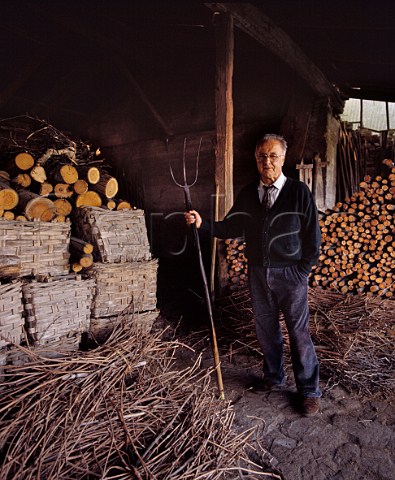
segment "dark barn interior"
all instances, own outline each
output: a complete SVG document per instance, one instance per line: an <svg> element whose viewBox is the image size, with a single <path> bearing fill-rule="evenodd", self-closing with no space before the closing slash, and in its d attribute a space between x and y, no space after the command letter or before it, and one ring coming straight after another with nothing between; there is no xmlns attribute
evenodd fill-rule
<svg viewBox="0 0 395 480"><path fill-rule="evenodd" d="M187 181L195 184L191 189L192 205L207 219L223 218L243 186L257 177L254 153L256 141L266 133L282 134L289 144L283 173L308 184L315 198L323 228L323 252L310 284L329 293L312 298L315 315L314 332L323 356L337 350L322 367L332 385L344 385L347 393L384 392L387 400L395 382L392 374L378 379L377 371L387 372L393 362L388 341L394 336L393 313L395 242L395 55L395 4L393 0L359 0L318 2L313 0L206 3L194 1L16 0L2 3L0 13L0 192L11 155L18 153L17 132L33 125L34 136L45 125L63 133L72 142L100 151L100 160L118 181L117 199L129 202L139 229L147 229L141 258L148 271L117 273L119 259L114 261L112 274L124 283L144 280L135 287L140 293L151 289L142 314L177 318L186 336L207 327L204 291L191 231L185 224L183 191L172 178L182 183L182 160L186 161ZM385 440L383 466L368 467L369 433L361 434L360 466L353 473L352 452L345 447L339 455L342 468L318 466L314 473L283 466L299 451L275 437L271 452L259 453L266 470L282 480L357 480L390 480L390 453L392 409L384 419L352 400L344 407L347 414L361 408L357 423L379 421ZM200 234L205 271L222 320L251 321L248 303L243 296L247 275L242 239L215 243L208 234ZM118 477L116 466L98 473L88 459L80 477L72 469L59 476L53 471L42 477L26 473L34 462L27 458L25 473L4 461L4 479L17 478L169 478L226 478L219 476L181 476L148 476L138 448L126 442L127 459L139 466ZM368 388L346 362L358 335L370 337L374 315L380 320L380 331L366 348L358 350L360 367L368 377L377 349L381 356ZM362 107L364 101L383 102L386 129L364 126ZM22 353L10 353L12 342L0 343L0 380L4 364L20 365ZM347 99L360 99L360 121L348 122L343 116ZM369 226L351 233L351 216L369 217ZM275 410L265 412L276 429L280 430L281 411L271 396ZM10 253L6 228L0 232L0 260ZM21 272L12 279L0 262L1 287L24 276ZM281 445L284 460L278 469L269 457ZM336 362L349 368L341 382L331 369ZM116 315L115 311L103 314L97 299L95 325L99 332L101 316ZM110 337L109 349L128 344L126 337ZM331 427L340 421L328 405L325 415ZM105 234L118 236L121 249L131 240L122 240L113 224ZM46 271L25 278L51 283ZM237 314L232 313L227 295L236 294ZM198 338L196 350L206 352L208 338ZM342 433L333 437L343 447L352 441ZM165 369L153 372L158 384L168 375ZM327 332L344 337L325 343L322 336ZM51 242L65 235L59 223ZM297 441L304 439L304 426L297 426ZM94 272L96 283L104 273L96 266ZM384 204L376 219L373 204ZM146 361L139 353L128 364ZM96 264L98 258L90 252L84 256ZM340 407L343 399L334 395L331 400ZM0 439L0 452L6 451L8 443ZM103 376L103 382L116 383L115 377ZM182 443L173 448L179 452L186 448ZM125 382L134 382L132 372ZM170 426L177 416L166 419ZM241 404L245 410L256 406ZM254 343L248 353L259 348ZM136 340L136 348L145 349ZM350 325L358 317L357 326Z"/></svg>
<svg viewBox="0 0 395 480"><path fill-rule="evenodd" d="M391 2L381 1L370 7L360 2L282 2L270 1L247 4L206 4L198 2L117 2L94 1L72 2L16 1L3 6L1 18L2 71L0 89L0 114L3 119L25 114L44 119L57 128L102 149L106 158L122 180L120 190L136 204L144 207L154 255L173 265L186 260L182 254L176 259L173 253L181 251L185 234L178 213L183 210L182 190L176 189L169 174L168 161L181 162L184 137L188 138L187 151L193 168L199 137L203 138L198 182L193 190L194 207L211 216L215 181L216 111L216 12L235 8L246 15L247 29L236 18L234 32L233 99L234 194L256 174L251 152L258 137L269 131L284 133L290 144L286 167L289 175L298 176L295 166L302 159L309 164L318 151L323 160L329 160L321 208L331 207L337 202L335 161L336 133L331 143L326 140L331 129L336 132L344 101L349 96L390 101L395 99L395 69L392 57L394 10ZM247 32L251 14L248 7L255 8L264 15L258 21L263 44ZM270 44L271 30L276 31Z"/></svg>

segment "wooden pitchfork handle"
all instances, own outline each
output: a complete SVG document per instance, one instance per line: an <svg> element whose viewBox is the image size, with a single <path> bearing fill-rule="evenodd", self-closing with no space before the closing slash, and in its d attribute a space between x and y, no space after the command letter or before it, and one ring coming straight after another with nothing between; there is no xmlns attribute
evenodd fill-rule
<svg viewBox="0 0 395 480"><path fill-rule="evenodd" d="M204 287L206 304L211 324L212 338L212 346L214 359L214 363L217 375L217 381L219 393L219 399L224 400L225 399L219 355L214 322L213 317L211 299L207 279L203 262L200 241L195 222L191 225L193 233L195 244L197 250L201 275L203 281ZM175 178L170 161L169 163L170 173L175 184L179 187L183 189L186 209L188 211L192 210L192 204L190 194L190 187L196 184L198 176L198 164L202 139L200 139L196 161L195 180L189 185L187 181L186 162L186 139L185 137L183 148L183 183L179 183Z"/></svg>
<svg viewBox="0 0 395 480"><path fill-rule="evenodd" d="M219 400L225 400L224 388L223 383L217 341L215 326L213 318L212 307L207 278L203 261L199 236L195 222L191 226L193 232L195 245L198 255L200 271L204 286L206 304L211 324L212 338L212 346L214 361L217 377L217 383L219 394ZM183 187L186 207L188 211L192 210L192 206L191 201L189 187L185 184Z"/></svg>

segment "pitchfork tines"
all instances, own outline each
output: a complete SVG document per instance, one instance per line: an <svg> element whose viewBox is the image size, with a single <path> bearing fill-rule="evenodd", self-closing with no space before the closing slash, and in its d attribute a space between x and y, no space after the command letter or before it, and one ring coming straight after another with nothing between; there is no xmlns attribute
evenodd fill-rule
<svg viewBox="0 0 395 480"><path fill-rule="evenodd" d="M196 184L198 178L199 160L200 152L201 150L202 138L200 138L198 149L196 157L195 170L195 176L193 182L188 184L187 176L186 157L186 150L187 140L188 139L184 138L183 148L182 163L183 183L176 180L174 172L170 160L169 161L169 167L171 176L174 182L178 187L183 188L185 197L186 206L187 210L191 210L192 208L190 194L188 190Z"/></svg>

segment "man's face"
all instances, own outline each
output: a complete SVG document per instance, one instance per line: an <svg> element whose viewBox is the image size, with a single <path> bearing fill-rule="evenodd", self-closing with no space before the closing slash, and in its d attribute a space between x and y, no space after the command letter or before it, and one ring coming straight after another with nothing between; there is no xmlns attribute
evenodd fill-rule
<svg viewBox="0 0 395 480"><path fill-rule="evenodd" d="M257 164L257 168L262 180L266 184L271 184L276 181L281 174L285 159L285 152L280 142L276 140L268 140L256 149L255 156Z"/></svg>

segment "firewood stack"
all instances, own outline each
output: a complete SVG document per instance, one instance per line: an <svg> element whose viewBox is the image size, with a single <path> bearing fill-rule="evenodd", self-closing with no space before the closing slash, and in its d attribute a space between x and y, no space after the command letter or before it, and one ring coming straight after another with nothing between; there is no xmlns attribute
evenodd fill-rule
<svg viewBox="0 0 395 480"><path fill-rule="evenodd" d="M373 178L366 176L359 185L359 190L350 197L339 203L332 209L326 211L324 216L319 220L322 234L322 247L319 262L313 271L311 279L313 286L318 286L344 293L364 293L386 297L393 297L395 290L395 171L391 160L385 160L382 164L386 166L387 174Z"/></svg>
<svg viewBox="0 0 395 480"><path fill-rule="evenodd" d="M248 267L248 263L244 253L245 251L245 241L241 238L237 238L233 239L225 239L226 249L226 259L228 266L229 289L232 291L236 291L241 288L247 283Z"/></svg>
<svg viewBox="0 0 395 480"><path fill-rule="evenodd" d="M338 202L335 207L325 212L320 219L320 226L322 234L322 244L319 260L310 277L311 286L352 294L364 293L371 295L392 298L395 294L395 171L391 159L382 161L384 171L382 175L372 178L366 175L359 185L359 190L343 202ZM247 283L248 263L244 254L245 246L243 239L226 239L229 286L230 291L237 291Z"/></svg>
<svg viewBox="0 0 395 480"><path fill-rule="evenodd" d="M110 167L105 165L99 150L91 151L90 147L82 142L74 142L46 122L25 116L16 118L19 123L0 121L0 364L5 354L7 363L17 364L24 363L26 355L12 347L27 340L32 347L62 345L61 351L78 349L82 333L92 331L99 337L104 327L107 334L119 314L127 310L144 331L148 332L156 316L156 281L157 261L151 260L143 210L133 209L129 202L116 198L119 182L109 173Z"/></svg>
<svg viewBox="0 0 395 480"><path fill-rule="evenodd" d="M103 206L109 209L119 209L132 208L127 203L114 199L118 191L118 183L115 177L95 166L79 166L75 150L71 148L56 150L49 147L44 154L38 158L34 158L29 152L17 153L14 158L6 162L5 170L0 171L0 215L9 220L35 220L64 222L69 216L74 208L84 206Z"/></svg>

